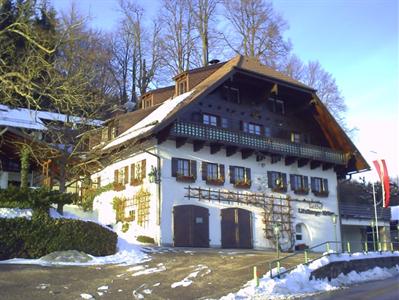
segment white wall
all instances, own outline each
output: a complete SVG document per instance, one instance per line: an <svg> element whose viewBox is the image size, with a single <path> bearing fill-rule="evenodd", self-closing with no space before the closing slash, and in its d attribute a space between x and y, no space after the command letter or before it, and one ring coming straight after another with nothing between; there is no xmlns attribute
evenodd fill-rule
<svg viewBox="0 0 399 300"><path fill-rule="evenodd" d="M5 189L8 187L8 172L0 171L0 188Z"/></svg>
<svg viewBox="0 0 399 300"><path fill-rule="evenodd" d="M229 182L229 165L243 166L251 169L252 185L250 191L255 192L263 191L257 178L267 182L267 171L278 171L286 173L289 182L289 174L296 174L324 178L328 179L329 196L325 198L314 196L311 192L305 196L295 195L288 185L288 194L292 198L300 199L317 200L323 203L323 209L338 214L337 197L337 181L335 172L331 169L324 171L319 167L311 171L309 164L298 169L297 163L285 167L284 160L272 165L269 157L261 162L257 162L254 155L243 161L239 152L230 157L226 156L224 149L212 156L208 146L197 152L193 152L193 145L188 143L177 149L174 141L167 141L158 146L162 160L162 225L161 229L162 235L161 243L166 244L173 244L173 205L193 204L209 208L210 218L210 246L221 246L220 209L226 207L239 207L250 210L253 214L253 229L254 247L259 248L267 248L272 245L265 238L263 219L263 210L252 206L219 204L207 201L189 200L185 197L186 193L185 187L189 185L193 187L215 188L245 191L245 190L236 189ZM292 202L295 220L293 226L298 223L305 223L309 230L309 240L311 246L330 240L334 240L334 227L331 216L317 216L298 213L298 208L309 209L309 204ZM175 178L171 176L171 157L185 158L197 161L197 179L195 183L185 183L177 182ZM225 165L226 179L223 187L213 187L205 184L201 177L201 164L203 160ZM339 219L337 225L337 239L340 240L340 234L338 229ZM264 192L271 193L268 188ZM273 195L285 195L276 193Z"/></svg>
<svg viewBox="0 0 399 300"><path fill-rule="evenodd" d="M98 212L99 221L109 224L115 224L115 212L112 208L113 196L124 197L131 200L133 197L142 187L150 192L150 205L149 222L141 226L137 224L137 214L136 216L136 220L130 223L132 228L137 228L137 235L147 235L154 238L155 241L159 243L160 239L160 228L157 223L158 197L158 193L157 184L149 182L148 174L151 170L151 166L157 167L157 158L154 156L143 152L141 152L125 159L108 166L99 172L92 175L92 180L96 180L97 176L101 176L101 185L103 186L114 182L114 171L129 166L129 182L125 186L125 190L116 192L112 191L104 193L103 197L98 197L93 206ZM146 161L146 177L144 178L143 185L135 186L130 186L130 165L145 159ZM128 211L126 209L126 216L128 215Z"/></svg>

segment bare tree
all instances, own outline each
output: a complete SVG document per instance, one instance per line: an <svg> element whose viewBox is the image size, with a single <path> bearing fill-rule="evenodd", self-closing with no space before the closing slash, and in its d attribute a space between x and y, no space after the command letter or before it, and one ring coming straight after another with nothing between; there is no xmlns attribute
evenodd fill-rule
<svg viewBox="0 0 399 300"><path fill-rule="evenodd" d="M194 52L196 35L195 36L193 17L190 12L189 0L162 0L163 9L161 14L161 18L163 26L162 39L161 48L162 46L162 63L172 76L187 70L191 67L193 58L192 57Z"/></svg>
<svg viewBox="0 0 399 300"><path fill-rule="evenodd" d="M194 0L190 2L190 10L194 18L194 25L198 33L199 37L201 41L201 54L202 66L207 66L209 61L210 45L210 31L215 30L214 18L214 17L219 0Z"/></svg>
<svg viewBox="0 0 399 300"><path fill-rule="evenodd" d="M145 93L153 82L155 78L156 71L159 66L160 54L160 26L157 20L150 25L143 23L145 11L138 5L131 1L120 1L119 4L123 15L119 29L111 38L111 46L113 57L110 64L114 79L118 85L120 105L128 101L137 102L138 96Z"/></svg>
<svg viewBox="0 0 399 300"><path fill-rule="evenodd" d="M224 15L229 22L231 27L231 35L222 34L228 46L236 53L258 58L267 65L274 67L280 58L285 56L288 52L290 48L290 43L284 40L282 34L287 27L286 23L274 10L271 2L266 2L262 0L224 0L223 3L225 10Z"/></svg>

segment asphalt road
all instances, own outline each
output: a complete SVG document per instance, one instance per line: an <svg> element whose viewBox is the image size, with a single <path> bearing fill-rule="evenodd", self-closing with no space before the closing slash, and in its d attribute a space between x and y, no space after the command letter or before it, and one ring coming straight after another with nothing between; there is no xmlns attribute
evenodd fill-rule
<svg viewBox="0 0 399 300"><path fill-rule="evenodd" d="M399 276L379 281L373 281L351 286L351 287L340 290L321 294L315 296L303 298L303 300L326 300L331 299L354 300L395 300L399 300Z"/></svg>

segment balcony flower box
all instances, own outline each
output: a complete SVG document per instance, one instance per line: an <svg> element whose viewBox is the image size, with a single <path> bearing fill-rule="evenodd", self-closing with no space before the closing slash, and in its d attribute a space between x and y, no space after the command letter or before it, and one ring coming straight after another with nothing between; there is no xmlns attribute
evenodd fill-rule
<svg viewBox="0 0 399 300"><path fill-rule="evenodd" d="M135 178L131 180L130 184L133 186L138 186L144 183L143 182L143 181L144 180Z"/></svg>
<svg viewBox="0 0 399 300"><path fill-rule="evenodd" d="M191 183L195 182L196 180L195 176L191 175L177 175L176 177L176 181L180 182Z"/></svg>
<svg viewBox="0 0 399 300"><path fill-rule="evenodd" d="M224 178L216 178L218 179L212 178L207 178L206 180L206 184L211 185L220 186L224 185Z"/></svg>
<svg viewBox="0 0 399 300"><path fill-rule="evenodd" d="M308 195L309 191L309 189L307 188L298 188L300 189L295 189L294 192L296 195Z"/></svg>
<svg viewBox="0 0 399 300"><path fill-rule="evenodd" d="M295 245L295 250L298 251L303 251L309 248L309 246L303 243Z"/></svg>
<svg viewBox="0 0 399 300"><path fill-rule="evenodd" d="M234 183L234 187L237 188L247 189L251 187L251 181L247 180L248 181L237 181Z"/></svg>
<svg viewBox="0 0 399 300"><path fill-rule="evenodd" d="M273 187L272 190L273 192L282 193L286 193L287 191L287 187L285 186L275 186L277 187Z"/></svg>
<svg viewBox="0 0 399 300"><path fill-rule="evenodd" d="M113 190L116 191L120 191L125 190L125 185L122 183L114 182L113 185Z"/></svg>
<svg viewBox="0 0 399 300"><path fill-rule="evenodd" d="M320 197L327 197L329 196L329 192L327 191L312 191L315 196Z"/></svg>

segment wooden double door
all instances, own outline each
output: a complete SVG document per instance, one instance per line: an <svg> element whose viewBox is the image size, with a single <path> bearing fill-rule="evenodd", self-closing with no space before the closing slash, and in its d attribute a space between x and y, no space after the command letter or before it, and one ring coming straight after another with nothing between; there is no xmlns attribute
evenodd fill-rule
<svg viewBox="0 0 399 300"><path fill-rule="evenodd" d="M246 248L248 249L253 248L252 239L251 212L243 209L237 208L228 208L221 210L221 226L222 244L222 248Z"/></svg>
<svg viewBox="0 0 399 300"><path fill-rule="evenodd" d="M193 205L180 205L174 207L174 246L181 247L209 247L209 214L208 209L199 206Z"/></svg>

